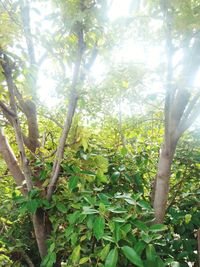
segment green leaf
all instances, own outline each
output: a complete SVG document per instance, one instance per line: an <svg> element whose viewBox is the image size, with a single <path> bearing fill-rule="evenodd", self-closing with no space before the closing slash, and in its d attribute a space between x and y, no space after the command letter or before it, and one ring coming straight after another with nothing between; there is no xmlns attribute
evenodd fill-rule
<svg viewBox="0 0 200 267"><path fill-rule="evenodd" d="M106 267L116 267L118 259L118 253L117 248L113 249L109 252L109 253L106 259L105 266Z"/></svg>
<svg viewBox="0 0 200 267"><path fill-rule="evenodd" d="M141 259L134 249L128 246L125 246L121 248L125 256L129 261L137 266L142 267L144 266L142 261Z"/></svg>
<svg viewBox="0 0 200 267"><path fill-rule="evenodd" d="M110 204L109 200L109 196L105 195L107 194L100 193L99 195L98 193L98 197L103 204L105 205L109 205Z"/></svg>
<svg viewBox="0 0 200 267"><path fill-rule="evenodd" d="M56 207L61 213L66 213L68 211L68 207L65 207L67 206L62 203L58 203L57 202Z"/></svg>
<svg viewBox="0 0 200 267"><path fill-rule="evenodd" d="M41 267L53 267L55 262L56 262L56 253L54 252L50 252L52 253L48 253L47 256L44 257L42 262Z"/></svg>
<svg viewBox="0 0 200 267"><path fill-rule="evenodd" d="M139 241L135 244L134 249L138 255L141 255L142 252L146 246L146 243L143 241L141 240Z"/></svg>
<svg viewBox="0 0 200 267"><path fill-rule="evenodd" d="M141 239L145 241L146 243L150 243L152 240L151 234L150 236L148 233L142 232L141 237Z"/></svg>
<svg viewBox="0 0 200 267"><path fill-rule="evenodd" d="M75 247L71 255L71 259L74 264L77 264L79 262L80 258L80 252L81 248L79 244L78 246Z"/></svg>
<svg viewBox="0 0 200 267"><path fill-rule="evenodd" d="M115 222L123 223L127 221L126 220L122 218L118 217L111 219Z"/></svg>
<svg viewBox="0 0 200 267"><path fill-rule="evenodd" d="M118 242L121 238L121 228L120 230L121 226L120 224L115 222L114 234L115 242Z"/></svg>
<svg viewBox="0 0 200 267"><path fill-rule="evenodd" d="M126 147L123 147L120 151L121 155L123 156L127 155L128 151Z"/></svg>
<svg viewBox="0 0 200 267"><path fill-rule="evenodd" d="M75 189L77 186L79 178L78 176L74 176L70 177L68 186L70 191L74 191L72 190Z"/></svg>
<svg viewBox="0 0 200 267"><path fill-rule="evenodd" d="M137 219L134 223L134 224L139 230L148 231L148 227L142 222L138 220Z"/></svg>
<svg viewBox="0 0 200 267"><path fill-rule="evenodd" d="M119 207L111 207L113 208L109 208L108 210L113 213L119 214L123 213L127 213L127 210L123 209Z"/></svg>
<svg viewBox="0 0 200 267"><path fill-rule="evenodd" d="M70 225L71 226L68 226L64 232L64 234L65 238L69 237L73 232L74 231L74 227Z"/></svg>
<svg viewBox="0 0 200 267"><path fill-rule="evenodd" d="M136 203L141 207L145 209L150 210L152 209L149 203L143 200L141 200Z"/></svg>
<svg viewBox="0 0 200 267"><path fill-rule="evenodd" d="M42 181L46 179L47 175L47 171L43 169L40 173L39 175L39 179L42 180Z"/></svg>
<svg viewBox="0 0 200 267"><path fill-rule="evenodd" d="M29 200L26 205L26 207L28 211L29 212L33 214L35 213L37 209L40 205L40 201L37 199L31 199L33 200Z"/></svg>
<svg viewBox="0 0 200 267"><path fill-rule="evenodd" d="M120 172L117 171L115 172L111 175L111 179L114 183L115 182L119 179L120 175Z"/></svg>
<svg viewBox="0 0 200 267"><path fill-rule="evenodd" d="M179 262L173 261L170 266L173 267L180 267L180 266Z"/></svg>
<svg viewBox="0 0 200 267"><path fill-rule="evenodd" d="M83 208L83 214L94 214L99 213L99 211L95 209L85 206Z"/></svg>
<svg viewBox="0 0 200 267"><path fill-rule="evenodd" d="M68 215L67 218L67 219L72 226L76 221L78 221L81 216L82 216L84 215L79 212L81 211L76 211L73 213Z"/></svg>
<svg viewBox="0 0 200 267"><path fill-rule="evenodd" d="M103 261L104 261L108 254L110 250L110 244L107 244L101 251L99 254L99 258Z"/></svg>
<svg viewBox="0 0 200 267"><path fill-rule="evenodd" d="M48 260L47 267L52 267L56 261L56 254L57 253L54 252L50 253L49 262Z"/></svg>
<svg viewBox="0 0 200 267"><path fill-rule="evenodd" d="M99 240L104 234L105 222L104 218L99 216L99 217L96 218L94 222L93 228L94 234L97 240Z"/></svg>
<svg viewBox="0 0 200 267"><path fill-rule="evenodd" d="M147 260L152 261L150 262L155 262L156 254L156 252L154 246L152 244L148 244L147 248L146 249L146 254Z"/></svg>
<svg viewBox="0 0 200 267"><path fill-rule="evenodd" d="M159 267L164 267L165 265L161 258L160 258L158 255L156 259L157 265ZM179 265L177 266L173 266L175 267L179 267Z"/></svg>
<svg viewBox="0 0 200 267"><path fill-rule="evenodd" d="M80 265L86 263L89 259L89 257L84 257L80 259L79 263Z"/></svg>
<svg viewBox="0 0 200 267"><path fill-rule="evenodd" d="M114 241L113 237L106 235L105 234L102 238L107 241L115 243L114 242Z"/></svg>
<svg viewBox="0 0 200 267"><path fill-rule="evenodd" d="M157 225L152 225L149 229L150 231L155 232L163 231L167 230L167 226L162 224L155 224Z"/></svg>

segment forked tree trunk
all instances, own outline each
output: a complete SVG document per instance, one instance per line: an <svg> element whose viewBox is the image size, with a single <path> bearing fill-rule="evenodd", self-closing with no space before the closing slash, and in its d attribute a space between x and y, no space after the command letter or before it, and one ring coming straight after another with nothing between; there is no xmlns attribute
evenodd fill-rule
<svg viewBox="0 0 200 267"><path fill-rule="evenodd" d="M165 146L167 145L163 145L163 147L160 152L158 165L158 169L156 178L154 195L153 204L154 209L155 213L155 223L162 223L164 219L167 204L169 189L169 184L171 172L171 166L174 154L175 148L170 149Z"/></svg>

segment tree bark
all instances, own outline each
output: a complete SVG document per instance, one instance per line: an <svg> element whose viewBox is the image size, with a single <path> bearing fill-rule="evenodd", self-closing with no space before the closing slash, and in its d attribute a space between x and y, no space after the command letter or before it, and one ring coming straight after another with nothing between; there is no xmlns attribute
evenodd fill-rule
<svg viewBox="0 0 200 267"><path fill-rule="evenodd" d="M36 239L39 251L41 258L42 258L47 255L47 246L46 244L47 236L45 224L45 218L44 213L42 209L38 209L35 214L34 214L32 218L35 234Z"/></svg>
<svg viewBox="0 0 200 267"><path fill-rule="evenodd" d="M25 179L24 175L22 172L19 166L16 158L12 150L12 149L7 141L6 137L5 137L1 128L0 129L0 152L2 156L5 161L7 166L15 181L17 185L18 186L19 186L23 194L25 194L27 193L27 189L25 183L24 185Z"/></svg>
<svg viewBox="0 0 200 267"><path fill-rule="evenodd" d="M33 186L32 177L32 172L27 158L26 153L24 146L24 142L20 124L18 117L16 101L14 91L15 93L15 85L13 81L12 72L12 68L10 64L9 59L4 53L3 56L3 62L1 62L1 65L3 69L6 80L9 93L11 110L15 115L14 119L12 117L14 132L15 130L15 135L21 160L21 162L23 173L25 179L28 192L32 190ZM39 252L42 259L47 253L45 224L44 213L39 208L34 215L32 219L37 243L38 245ZM5 162L10 165L9 166L10 168L10 172L12 169L12 162ZM7 149L6 153L10 154L8 146L6 149Z"/></svg>
<svg viewBox="0 0 200 267"><path fill-rule="evenodd" d="M198 249L198 261L199 267L200 267L200 229L198 229L197 231L197 235Z"/></svg>
<svg viewBox="0 0 200 267"><path fill-rule="evenodd" d="M17 162L17 160L10 146L2 132L1 127L0 129L0 152L8 167L16 183L20 188L23 194L27 194L27 189L25 183L24 185L25 179L24 175L22 172ZM40 210L38 210L33 216L32 221L33 219L33 223L36 239L38 246L39 252L42 259L47 253L46 238L46 228L45 223L44 212Z"/></svg>
<svg viewBox="0 0 200 267"><path fill-rule="evenodd" d="M160 152L158 166L158 170L156 178L154 198L153 201L153 205L155 213L155 223L163 223L164 218L166 209L169 190L169 185L171 170L171 166L174 154L174 148L173 150L169 150L164 144L163 147Z"/></svg>

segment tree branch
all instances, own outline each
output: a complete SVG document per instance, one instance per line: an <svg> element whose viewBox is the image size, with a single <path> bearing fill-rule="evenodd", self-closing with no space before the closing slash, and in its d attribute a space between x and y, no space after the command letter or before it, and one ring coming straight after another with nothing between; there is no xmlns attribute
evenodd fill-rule
<svg viewBox="0 0 200 267"><path fill-rule="evenodd" d="M189 92L188 91L183 89L179 89L177 92L176 96L171 107L170 118L170 123L171 121L169 132L173 135L177 128L178 124L179 124L185 109L188 104L190 96Z"/></svg>
<svg viewBox="0 0 200 267"><path fill-rule="evenodd" d="M84 48L83 31L82 28L78 34L78 51L77 60L74 69L73 77L72 81L70 97L68 110L65 122L61 136L59 142L54 162L52 174L49 185L47 191L47 199L50 200L54 191L54 189L58 179L60 169L60 165L63 158L65 145L67 137L68 137L69 131L71 127L72 121L75 111L77 104L78 99L77 84L79 79L80 69Z"/></svg>
<svg viewBox="0 0 200 267"><path fill-rule="evenodd" d="M25 115L27 119L28 125L28 136L26 142L28 148L34 153L35 151L40 145L39 140L38 142L39 136L39 132L37 120L37 113L35 104L33 101L29 100L24 101L22 96L16 87L15 85L15 94L19 102L21 108Z"/></svg>
<svg viewBox="0 0 200 267"><path fill-rule="evenodd" d="M23 140L22 133L20 125L17 114L17 110L16 106L14 90L15 90L15 86L12 79L12 68L11 68L9 59L5 54L1 52L0 55L3 59L1 62L2 69L3 69L7 84L10 98L10 104L12 111L16 116L13 119L13 125L17 142L21 160L23 171L25 178L27 186L28 191L32 190L31 171L28 164L28 160L26 157Z"/></svg>
<svg viewBox="0 0 200 267"><path fill-rule="evenodd" d="M200 98L200 90L198 93L194 95L190 102L188 104L184 113L178 126L178 130L182 130L180 129L184 128L184 123L185 125L186 121L188 121L190 115L193 109L196 105Z"/></svg>
<svg viewBox="0 0 200 267"><path fill-rule="evenodd" d="M63 125L57 120L51 116L49 118L49 116L45 114L42 114L40 115L50 120L56 124L56 125L62 129L63 129Z"/></svg>
<svg viewBox="0 0 200 267"><path fill-rule="evenodd" d="M181 136L194 122L200 114L200 100L195 106L192 111L190 115L186 121L182 123L182 124L177 130L177 136Z"/></svg>
<svg viewBox="0 0 200 267"><path fill-rule="evenodd" d="M27 189L25 185L24 186L25 177L21 170L19 166L16 158L6 138L3 133L2 129L0 127L0 152L7 166L17 185L18 186L19 186L23 194L25 194L27 193Z"/></svg>
<svg viewBox="0 0 200 267"><path fill-rule="evenodd" d="M11 110L0 100L0 106L3 111L4 112L8 115L14 117L15 117L15 113Z"/></svg>
<svg viewBox="0 0 200 267"><path fill-rule="evenodd" d="M25 251L21 249L20 252L22 256L28 265L30 267L35 267L35 266L32 261L31 259Z"/></svg>

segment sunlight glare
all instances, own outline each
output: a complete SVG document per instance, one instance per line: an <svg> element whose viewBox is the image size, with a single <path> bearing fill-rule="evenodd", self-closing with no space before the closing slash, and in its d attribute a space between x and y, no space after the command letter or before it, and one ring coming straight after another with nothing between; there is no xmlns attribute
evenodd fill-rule
<svg viewBox="0 0 200 267"><path fill-rule="evenodd" d="M113 0L111 4L111 5L110 9L108 13L108 17L109 17L111 21L113 21L120 17L124 17L128 15L129 13L129 8L131 1L132 0L125 0L121 1L117 0Z"/></svg>

